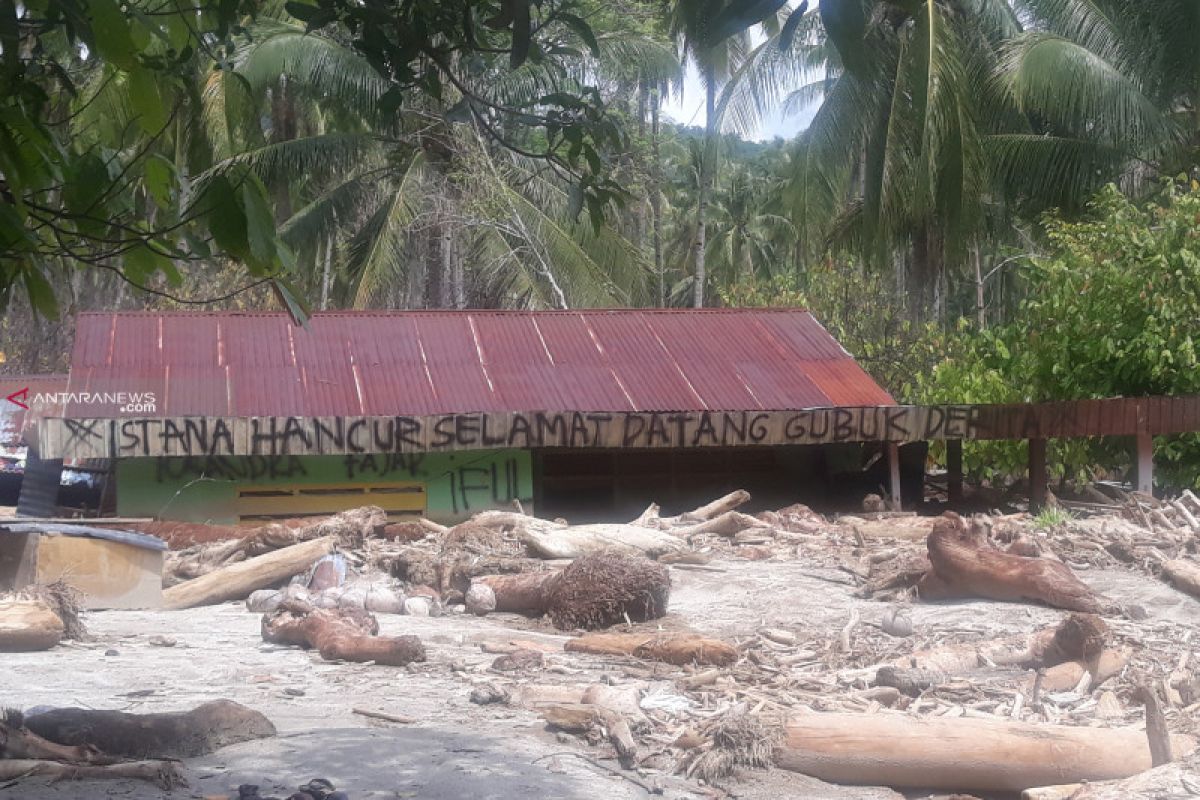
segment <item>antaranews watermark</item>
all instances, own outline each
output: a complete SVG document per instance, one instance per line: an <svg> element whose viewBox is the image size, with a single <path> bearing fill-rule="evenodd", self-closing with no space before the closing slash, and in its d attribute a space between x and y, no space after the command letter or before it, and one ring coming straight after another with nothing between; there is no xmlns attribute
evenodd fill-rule
<svg viewBox="0 0 1200 800"><path fill-rule="evenodd" d="M157 409L156 392L39 392L31 395L28 386L8 395L6 400L26 410L32 407L79 405L88 406L90 411L106 410L106 407L115 407L116 413L154 413Z"/></svg>

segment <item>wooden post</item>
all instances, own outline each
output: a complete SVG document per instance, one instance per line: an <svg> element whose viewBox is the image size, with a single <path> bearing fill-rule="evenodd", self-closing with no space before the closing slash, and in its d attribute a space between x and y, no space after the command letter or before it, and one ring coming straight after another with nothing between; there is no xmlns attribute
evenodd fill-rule
<svg viewBox="0 0 1200 800"><path fill-rule="evenodd" d="M1152 493L1153 489L1153 438L1149 432L1139 431L1136 435L1136 487L1139 492Z"/></svg>
<svg viewBox="0 0 1200 800"><path fill-rule="evenodd" d="M1046 440L1039 438L1031 438L1028 443L1030 498L1029 507L1032 512L1040 511L1045 506L1047 484L1046 461Z"/></svg>
<svg viewBox="0 0 1200 800"><path fill-rule="evenodd" d="M889 441L886 445L889 473L889 485L890 505L893 510L901 510L901 494L900 471L899 444Z"/></svg>
<svg viewBox="0 0 1200 800"><path fill-rule="evenodd" d="M962 439L949 439L945 441L946 451L947 480L948 490L948 500L950 504L958 503L962 500L963 478Z"/></svg>

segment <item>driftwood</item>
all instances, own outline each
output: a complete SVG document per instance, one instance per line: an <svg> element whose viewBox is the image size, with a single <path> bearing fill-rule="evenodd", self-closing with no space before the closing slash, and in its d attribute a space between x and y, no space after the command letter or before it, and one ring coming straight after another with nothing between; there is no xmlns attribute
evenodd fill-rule
<svg viewBox="0 0 1200 800"><path fill-rule="evenodd" d="M680 516L681 521L687 522L708 520L730 511L742 505L752 498L746 490L735 490L735 491Z"/></svg>
<svg viewBox="0 0 1200 800"><path fill-rule="evenodd" d="M627 655L653 661L659 661L677 665L696 664L727 666L736 662L738 657L737 649L726 642L690 633L592 633L571 640L565 643L565 651L607 655Z"/></svg>
<svg viewBox="0 0 1200 800"><path fill-rule="evenodd" d="M791 717L787 722L783 744L774 752L776 766L833 782L896 787L971 791L1018 792L1033 786L1128 777L1151 767L1150 751L1143 733L1133 730L1074 727L967 718L917 718L886 712L871 714L805 714ZM1193 749L1194 741L1179 735L1173 744L1182 751Z"/></svg>
<svg viewBox="0 0 1200 800"><path fill-rule="evenodd" d="M1100 613L1111 609L1111 605L1075 576L1068 566L1056 560L1015 555L994 548L982 533L970 531L962 518L952 512L948 512L936 521L927 539L928 555L932 568L918 583L919 594L924 599L975 597L1004 601L1033 601L1064 609L1092 613Z"/></svg>
<svg viewBox="0 0 1200 800"><path fill-rule="evenodd" d="M357 548L368 538L382 535L387 523L386 513L378 506L363 506L300 525L292 526L280 523L271 523L261 527L241 530L227 529L231 536L224 541L199 545L168 554L164 573L176 582L191 580L233 564L316 539L333 538L339 546L348 549Z"/></svg>
<svg viewBox="0 0 1200 800"><path fill-rule="evenodd" d="M598 726L603 730L613 745L623 766L630 768L637 763L637 747L628 723L621 714L605 706L581 703L562 703L541 706L538 711L550 726L569 732L585 733Z"/></svg>
<svg viewBox="0 0 1200 800"><path fill-rule="evenodd" d="M244 599L255 590L273 585L305 571L323 556L333 551L336 541L332 536L292 545L245 561L240 561L162 591L164 606L170 609L180 609Z"/></svg>
<svg viewBox="0 0 1200 800"><path fill-rule="evenodd" d="M136 761L105 765L91 764L73 764L47 760L0 759L0 781L17 780L28 777L47 777L56 781L63 780L132 779L149 781L166 791L186 784L180 766L174 761Z"/></svg>
<svg viewBox="0 0 1200 800"><path fill-rule="evenodd" d="M1200 599L1200 563L1183 559L1166 560L1162 565L1163 575L1173 583L1178 589Z"/></svg>
<svg viewBox="0 0 1200 800"><path fill-rule="evenodd" d="M67 746L92 748L108 756L139 759L186 758L207 754L232 744L276 735L275 727L264 715L230 700L215 700L188 711L144 714L133 714L117 711L74 708L60 708L25 717L24 724L28 730L45 740Z"/></svg>
<svg viewBox="0 0 1200 800"><path fill-rule="evenodd" d="M0 598L0 652L12 652L44 650L55 646L63 639L66 629L63 621L47 602L39 598L15 596Z"/></svg>
<svg viewBox="0 0 1200 800"><path fill-rule="evenodd" d="M654 528L630 524L568 525L527 516L513 512L485 511L473 517L472 522L489 528L510 527L532 556L547 559L572 559L603 550L616 550L631 554L644 554L652 557L685 548L684 542L677 537Z"/></svg>
<svg viewBox="0 0 1200 800"><path fill-rule="evenodd" d="M86 745L65 745L47 740L24 727L22 715L18 712L9 711L4 713L4 718L0 723L0 759L18 759L51 760L69 763L87 764L92 763L111 763L117 759L102 753L94 746Z"/></svg>
<svg viewBox="0 0 1200 800"><path fill-rule="evenodd" d="M417 661L425 661L425 650L419 638L411 635L391 637L378 635L379 628L376 618L364 610L339 609L317 609L302 600L285 600L275 611L264 615L261 626L263 641L316 649L324 659L354 662L373 662L384 665L401 666Z"/></svg>
<svg viewBox="0 0 1200 800"><path fill-rule="evenodd" d="M664 616L668 607L671 578L666 567L639 556L630 556L617 551L604 551L580 557L561 571L480 577L474 586L489 588L492 595L474 589L470 610L474 613L485 613L489 604L497 610L539 614L548 613L556 627L563 630L599 628L626 621L644 621Z"/></svg>
<svg viewBox="0 0 1200 800"><path fill-rule="evenodd" d="M1131 800L1135 798L1191 798L1196 796L1196 787L1200 782L1194 766L1190 769L1176 761L1123 779L1097 782L1061 784L1027 789L1021 796L1022 800Z"/></svg>

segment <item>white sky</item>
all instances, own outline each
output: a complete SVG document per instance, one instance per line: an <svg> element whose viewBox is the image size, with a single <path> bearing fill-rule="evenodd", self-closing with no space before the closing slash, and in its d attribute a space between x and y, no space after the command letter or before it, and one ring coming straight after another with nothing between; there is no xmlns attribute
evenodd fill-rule
<svg viewBox="0 0 1200 800"><path fill-rule="evenodd" d="M682 92L678 95L672 95L665 98L663 105L663 113L678 124L705 126L704 89L694 65L687 64ZM767 118L763 120L758 131L746 138L756 141L769 140L777 136L786 139L790 139L809 125L820 103L813 103L790 117L786 117L777 109Z"/></svg>

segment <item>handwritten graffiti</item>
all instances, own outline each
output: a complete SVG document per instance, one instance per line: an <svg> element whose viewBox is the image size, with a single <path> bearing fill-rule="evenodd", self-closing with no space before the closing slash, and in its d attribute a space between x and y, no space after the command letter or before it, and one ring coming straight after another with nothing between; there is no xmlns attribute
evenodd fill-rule
<svg viewBox="0 0 1200 800"><path fill-rule="evenodd" d="M149 418L86 420L46 419L40 427L43 450L57 457L110 457L183 456L197 458L244 456L346 455L348 471L411 471L411 463L350 457L384 454L411 454L494 448L636 448L822 444L859 441L908 441L945 438L990 438L979 406L828 408L783 412L607 413L455 414L426 417L409 416L326 418L286 417L242 418Z"/></svg>

